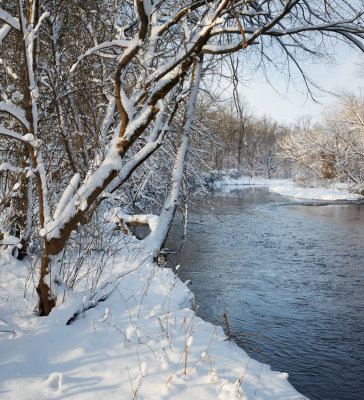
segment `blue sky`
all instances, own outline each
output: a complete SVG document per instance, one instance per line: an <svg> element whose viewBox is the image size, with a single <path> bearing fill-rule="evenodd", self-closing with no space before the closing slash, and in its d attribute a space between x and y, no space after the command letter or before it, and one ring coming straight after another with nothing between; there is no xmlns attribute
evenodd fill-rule
<svg viewBox="0 0 364 400"><path fill-rule="evenodd" d="M319 121L322 112L335 102L335 98L318 90L314 91L316 98L321 104L314 103L307 93L304 85L297 75L293 76L295 82L289 86L287 91L287 76L274 73L270 76L271 81L276 91L267 83L265 78L259 73L254 79L240 86L240 93L246 98L250 108L254 113L259 115L266 114L278 121L288 123L293 122L301 116L311 115L315 121ZM310 77L324 89L330 91L348 90L358 92L360 86L364 89L364 75L359 76L359 69L364 70L364 56L358 51L346 48L341 48L337 50L336 63L324 64L304 64L303 68L309 73Z"/></svg>

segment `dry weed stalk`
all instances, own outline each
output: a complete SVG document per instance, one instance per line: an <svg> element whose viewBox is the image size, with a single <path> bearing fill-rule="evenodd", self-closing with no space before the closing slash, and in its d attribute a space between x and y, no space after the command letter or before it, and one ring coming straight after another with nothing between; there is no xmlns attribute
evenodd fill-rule
<svg viewBox="0 0 364 400"><path fill-rule="evenodd" d="M264 365L262 362L261 365L258 378L256 387L255 391L255 395L257 394L258 386L260 381L261 373L262 369Z"/></svg>
<svg viewBox="0 0 364 400"><path fill-rule="evenodd" d="M243 374L239 379L237 383L236 390L235 398L236 397L237 399L239 395L240 397L240 391L242 384L243 381L246 375L251 358L249 357L245 370Z"/></svg>
<svg viewBox="0 0 364 400"><path fill-rule="evenodd" d="M208 351L210 347L214 336L218 327L219 326L216 326L211 336L208 344L205 351L202 353L200 357L187 372L186 376L187 375L194 369L197 369L205 360L207 355L210 361L210 355L209 357ZM211 367L211 364L210 365Z"/></svg>
<svg viewBox="0 0 364 400"><path fill-rule="evenodd" d="M225 313L223 314L226 326L228 338L228 340L232 340L231 339L230 329L227 317L227 314Z"/></svg>
<svg viewBox="0 0 364 400"><path fill-rule="evenodd" d="M193 323L196 316L196 312L194 312L188 324L187 323L188 316L189 312L185 315L181 329L182 329L183 326L184 331L184 335L185 343L184 350L182 354L184 354L184 374L186 377L187 373L187 368L188 352L192 344L193 338L194 328Z"/></svg>
<svg viewBox="0 0 364 400"><path fill-rule="evenodd" d="M207 355L209 362L209 370L212 384L213 383L216 387L216 382L214 378L214 375L216 375L215 368L214 370L213 362L210 355L208 353Z"/></svg>
<svg viewBox="0 0 364 400"><path fill-rule="evenodd" d="M134 390L134 387L132 379L130 373L129 367L127 365L128 376L129 374L129 380L131 385L132 393L133 397L132 398L133 400L137 400L139 395L139 391L143 381L143 376L139 376L138 382L136 387Z"/></svg>
<svg viewBox="0 0 364 400"><path fill-rule="evenodd" d="M142 297L139 306L138 314L138 318L139 320L142 304L146 295L147 295L151 282L155 274L157 266L155 265L153 265L152 269L149 274L144 287Z"/></svg>
<svg viewBox="0 0 364 400"><path fill-rule="evenodd" d="M166 382L166 386L167 388L171 386L172 385L175 374L175 370L169 377Z"/></svg>
<svg viewBox="0 0 364 400"><path fill-rule="evenodd" d="M17 336L17 334L15 330L15 329L12 328L7 321L2 318L0 318L0 321L7 325L7 329L1 329L0 327L0 333L11 333L15 336Z"/></svg>
<svg viewBox="0 0 364 400"><path fill-rule="evenodd" d="M198 368L207 358L209 361L210 366L209 369L211 377L211 381L216 385L216 383L213 377L215 373L212 361L210 356L208 352L210 348L213 338L217 330L218 326L216 326L211 336L208 344L205 350L200 357L189 369L187 368L188 352L192 344L189 338L192 338L193 326L193 321L196 315L195 312L187 326L187 318L188 314L184 317L184 321L182 326L185 327L184 334L185 332L185 344L184 351L182 352L178 362L178 366L184 353L184 370L183 374L186 378L193 370ZM176 374L177 370L170 375L166 382L166 386L167 388L172 385L174 377Z"/></svg>

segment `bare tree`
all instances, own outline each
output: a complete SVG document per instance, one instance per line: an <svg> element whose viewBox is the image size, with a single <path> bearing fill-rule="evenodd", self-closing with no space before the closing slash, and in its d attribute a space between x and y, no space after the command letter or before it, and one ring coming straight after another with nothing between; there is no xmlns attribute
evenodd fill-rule
<svg viewBox="0 0 364 400"><path fill-rule="evenodd" d="M355 185L358 191L362 191L364 175L364 102L362 97L344 93L337 96L339 103L331 111L326 113L323 124L312 127L301 125L289 135L282 139L280 143L283 156L294 160L309 170L313 171L319 179L326 180L350 182Z"/></svg>

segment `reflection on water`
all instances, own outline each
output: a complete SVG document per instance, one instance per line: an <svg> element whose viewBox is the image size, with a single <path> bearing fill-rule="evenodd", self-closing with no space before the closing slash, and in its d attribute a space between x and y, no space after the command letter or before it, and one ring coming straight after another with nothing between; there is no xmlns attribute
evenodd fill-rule
<svg viewBox="0 0 364 400"><path fill-rule="evenodd" d="M288 371L291 382L297 390L312 399L329 400L364 400L364 302L363 297L364 275L364 207L359 205L339 205L311 206L292 203L290 199L271 194L264 188L250 188L210 199L208 204L202 202L189 214L188 237L181 254L179 275L182 280L190 279L199 307L198 314L211 322L222 324L222 315L227 312L231 331L240 345L255 358L271 365L274 370Z"/></svg>

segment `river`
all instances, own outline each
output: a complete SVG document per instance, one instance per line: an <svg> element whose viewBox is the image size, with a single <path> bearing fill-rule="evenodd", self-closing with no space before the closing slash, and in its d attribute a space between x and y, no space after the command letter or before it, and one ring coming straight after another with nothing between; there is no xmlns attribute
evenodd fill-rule
<svg viewBox="0 0 364 400"><path fill-rule="evenodd" d="M253 187L211 197L208 201L200 201L189 213L187 232L187 239L177 262L181 264L178 274L183 281L191 280L191 289L195 294L199 316L213 323L223 325L223 313L227 314L230 329L235 341L254 358L271 365L272 369L289 372L289 380L298 391L313 400L364 400L364 205L338 204L320 205L314 202L301 202L270 193L267 188Z"/></svg>

